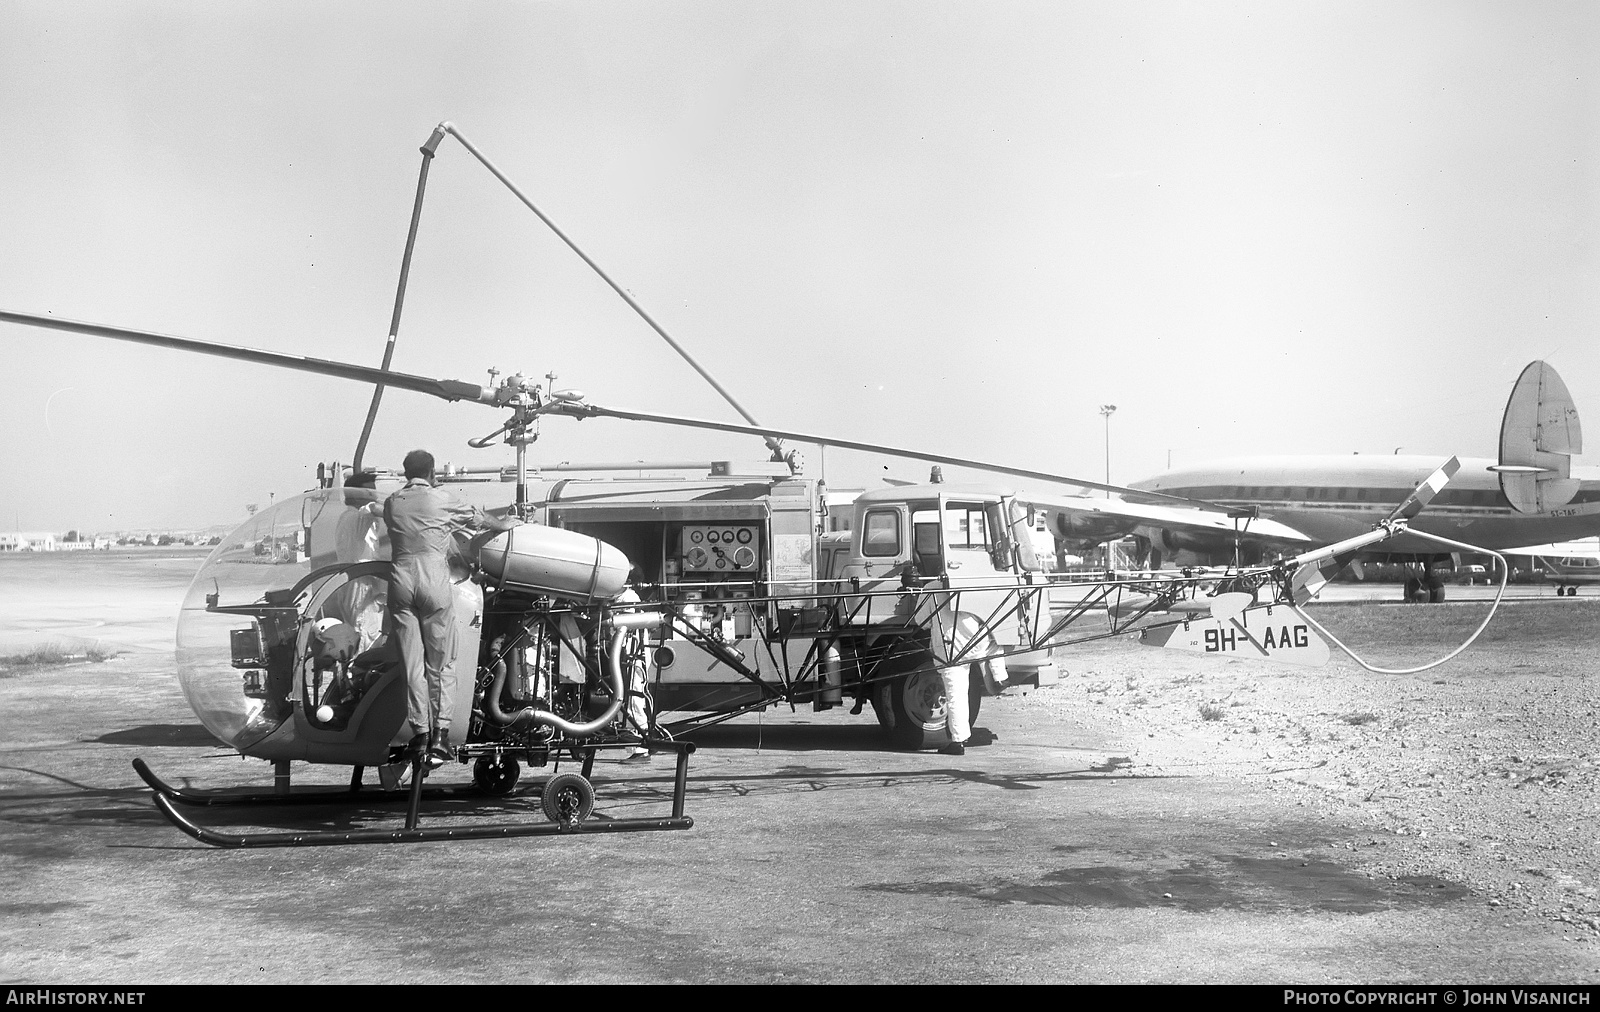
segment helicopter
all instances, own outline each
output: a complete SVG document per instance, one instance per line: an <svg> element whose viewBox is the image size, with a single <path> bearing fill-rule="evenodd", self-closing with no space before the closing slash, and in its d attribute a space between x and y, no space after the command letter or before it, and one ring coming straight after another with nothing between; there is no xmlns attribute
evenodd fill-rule
<svg viewBox="0 0 1600 1012"><path fill-rule="evenodd" d="M172 787L139 759L134 764L160 811L182 831L213 846L252 848L687 829L688 731L777 705L867 709L896 744L912 749L934 747L946 733L943 669L964 668L972 717L987 694L1055 681L1055 652L1076 643L1137 632L1151 646L1306 664L1325 663L1330 652L1303 605L1359 550L1400 535L1460 466L1452 458L1369 532L1325 546L1246 511L1035 470L762 425L451 124L441 122L422 149L422 167L384 364L373 367L41 315L0 311L0 321L140 343L367 383L375 392L351 465L319 464L319 486L256 514L224 538L197 573L179 613L176 661L179 681L201 724L231 749L275 765L274 791L243 794ZM598 405L581 392L491 370L489 385L397 372L390 368L429 167L444 137L453 136L543 220L745 418L736 424ZM515 467L452 470L443 479L517 525L458 545L454 575L457 681L452 726L469 730L450 758L472 766L472 792L498 798L514 793L524 766L553 769L539 791L545 822L464 826L421 826L422 801L461 793L454 788L426 788L422 757L411 757L405 829L230 834L199 826L177 807L347 803L362 796L366 768L377 768L385 797L394 797L406 762L405 675L393 638L387 634L388 532L373 510L400 481L362 463L383 392L390 387L504 412L501 424L469 446L511 445ZM544 418L625 420L761 437L772 454L761 466L713 465L703 478L668 482L546 478L527 458ZM1163 526L1232 551L1226 565L1159 572L1052 573L1037 555L1028 533L1040 513L1090 539L1111 540L1142 524ZM826 531L825 496L786 441L880 453L937 465L929 482L867 492L851 502L847 531ZM670 816L595 818L594 759L604 750L641 748L676 756ZM1123 495L1122 499L1028 495L1002 485L945 483L938 468L949 465ZM290 790L291 762L351 766L349 790ZM1456 550L1494 553L1412 530Z"/></svg>

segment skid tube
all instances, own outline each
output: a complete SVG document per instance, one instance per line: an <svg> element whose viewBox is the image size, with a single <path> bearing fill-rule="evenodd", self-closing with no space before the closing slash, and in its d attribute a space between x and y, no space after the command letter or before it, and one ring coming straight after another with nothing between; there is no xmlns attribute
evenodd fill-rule
<svg viewBox="0 0 1600 1012"><path fill-rule="evenodd" d="M665 817L608 819L591 817L581 821L508 823L477 826L425 827L386 830L318 831L235 834L220 832L197 825L177 810L175 796L161 788L166 787L140 760L135 760L136 769L152 788L155 805L176 828L202 843L226 849L404 843L510 838L532 836L586 835L625 832L683 830L693 828L693 819L685 814L688 758L697 748L692 742L651 741L652 748L677 753L671 816ZM276 803L296 804L291 798L315 799L297 803L364 800L404 800L409 792L388 792L364 796L353 791L279 796ZM269 804L271 796L257 795L234 797L254 797L262 800L244 803ZM582 746L590 754L604 746ZM186 803L211 804L207 799ZM469 792L461 790L455 796L464 796Z"/></svg>
<svg viewBox="0 0 1600 1012"><path fill-rule="evenodd" d="M157 776L141 758L134 758L132 765L142 780L158 795L180 804L191 806L325 805L332 804L348 804L353 801L372 802L406 801L409 797L409 787L389 791L362 787L356 773L349 788L320 788L288 793L226 793L173 787ZM476 792L470 787L424 788L423 799L438 800L476 796Z"/></svg>

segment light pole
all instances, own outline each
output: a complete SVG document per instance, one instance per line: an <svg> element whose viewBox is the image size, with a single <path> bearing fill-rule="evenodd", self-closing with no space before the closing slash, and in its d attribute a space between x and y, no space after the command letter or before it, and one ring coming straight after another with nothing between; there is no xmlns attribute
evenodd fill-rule
<svg viewBox="0 0 1600 1012"><path fill-rule="evenodd" d="M1116 404L1101 404L1099 410L1105 421L1105 484L1110 485L1109 446L1109 421L1111 416L1116 410ZM1107 489L1104 494L1109 498L1111 493Z"/></svg>

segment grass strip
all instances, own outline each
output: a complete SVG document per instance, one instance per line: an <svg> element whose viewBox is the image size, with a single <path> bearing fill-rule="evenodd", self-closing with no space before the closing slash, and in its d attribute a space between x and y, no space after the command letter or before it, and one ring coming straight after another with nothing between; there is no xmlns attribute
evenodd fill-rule
<svg viewBox="0 0 1600 1012"><path fill-rule="evenodd" d="M0 677L8 677L41 669L87 662L103 662L116 656L118 652L96 645L72 648L59 645L46 645L18 654L0 656Z"/></svg>

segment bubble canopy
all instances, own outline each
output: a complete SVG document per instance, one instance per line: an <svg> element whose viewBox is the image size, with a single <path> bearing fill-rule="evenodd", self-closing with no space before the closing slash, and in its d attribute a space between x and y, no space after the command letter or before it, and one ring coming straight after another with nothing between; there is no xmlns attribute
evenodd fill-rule
<svg viewBox="0 0 1600 1012"><path fill-rule="evenodd" d="M226 536L201 567L186 594L178 621L176 659L180 684L194 712L213 735L241 752L270 735L292 715L293 680L304 620L336 617L357 627L365 649L382 633L385 582L378 567L350 567L356 563L389 561L390 547L383 518L366 507L381 500L371 489L337 488L316 490L292 497L254 516Z"/></svg>

